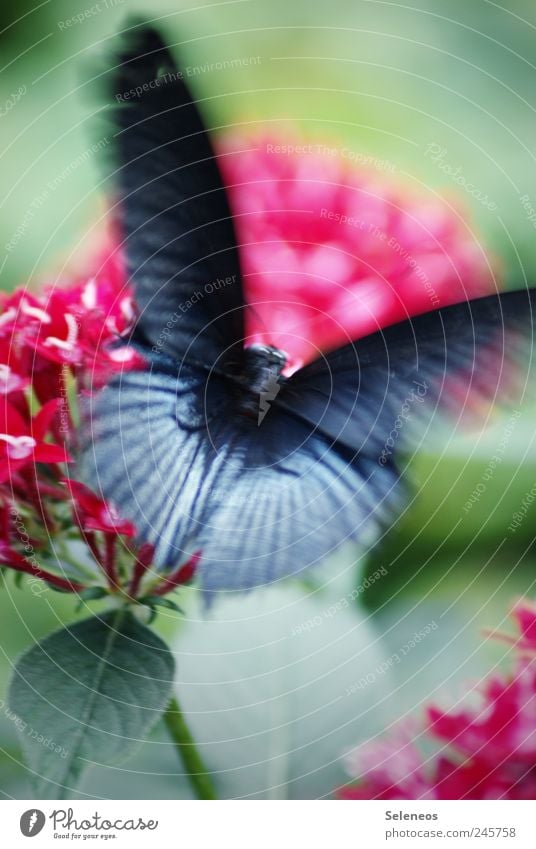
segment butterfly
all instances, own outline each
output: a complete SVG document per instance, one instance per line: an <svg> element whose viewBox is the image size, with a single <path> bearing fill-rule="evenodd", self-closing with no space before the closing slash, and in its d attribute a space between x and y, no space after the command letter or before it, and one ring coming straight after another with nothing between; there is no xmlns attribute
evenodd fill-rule
<svg viewBox="0 0 536 849"><path fill-rule="evenodd" d="M299 573L321 562L346 541L367 542L401 508L399 423L411 419L429 431L440 408L459 414L468 398L493 397L502 389L503 378L524 361L531 337L535 292L526 290L479 298L416 316L326 353L289 375L285 353L270 345L248 345L245 338L243 281L233 219L209 136L180 71L159 33L147 24L131 29L110 72L114 129L115 183L129 281L134 289L139 315L131 340L146 359L147 369L120 374L92 396L86 411L79 464L81 477L136 524L141 538L155 545L155 563L162 569L173 567L194 551L201 550L201 580L205 593L248 589Z"/></svg>

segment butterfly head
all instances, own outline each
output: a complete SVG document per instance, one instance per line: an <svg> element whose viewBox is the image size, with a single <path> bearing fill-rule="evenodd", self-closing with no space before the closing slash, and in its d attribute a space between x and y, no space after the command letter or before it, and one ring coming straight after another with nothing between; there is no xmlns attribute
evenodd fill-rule
<svg viewBox="0 0 536 849"><path fill-rule="evenodd" d="M260 344L254 344L244 349L246 358L258 363L263 364L281 373L287 362L287 356L285 352L273 346Z"/></svg>

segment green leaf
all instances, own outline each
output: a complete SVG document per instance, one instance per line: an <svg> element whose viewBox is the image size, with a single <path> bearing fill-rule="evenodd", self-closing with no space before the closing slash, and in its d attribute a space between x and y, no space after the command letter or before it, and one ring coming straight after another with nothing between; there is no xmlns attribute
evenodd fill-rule
<svg viewBox="0 0 536 849"><path fill-rule="evenodd" d="M81 609L86 601L101 599L109 595L108 591L102 587L95 586L93 587L89 587L83 590L78 593L79 603L76 608L77 612Z"/></svg>
<svg viewBox="0 0 536 849"><path fill-rule="evenodd" d="M17 663L9 692L10 709L19 717L18 726L28 767L32 772L37 798L68 798L87 767L94 763L113 764L131 755L143 741L169 701L174 674L174 661L166 644L124 609L88 619L54 633L25 653Z"/></svg>
<svg viewBox="0 0 536 849"><path fill-rule="evenodd" d="M184 610L175 602L171 599L158 596L147 596L141 599L140 598L140 603L144 604L150 607L160 607L184 614Z"/></svg>

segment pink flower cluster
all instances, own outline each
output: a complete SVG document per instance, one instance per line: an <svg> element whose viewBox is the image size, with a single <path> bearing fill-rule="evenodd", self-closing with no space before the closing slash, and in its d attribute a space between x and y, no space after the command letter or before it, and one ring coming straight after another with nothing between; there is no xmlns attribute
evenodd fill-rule
<svg viewBox="0 0 536 849"><path fill-rule="evenodd" d="M2 297L0 305L0 395L4 396L0 409L0 564L40 580L57 589L95 596L121 592L132 598L158 597L191 579L198 556L168 575L151 572L152 546L134 544L135 526L119 517L114 507L69 476L70 449L76 442L77 401L83 393L103 384L114 372L145 367L145 361L134 349L118 340L132 325L135 315L133 300L124 283L125 278L117 251L111 250L102 256L95 276L74 281L67 287L46 287L39 296L22 289ZM74 543L84 542L87 550L83 559L74 555Z"/></svg>
<svg viewBox="0 0 536 849"><path fill-rule="evenodd" d="M230 193L246 280L249 309L246 329L250 342L275 345L289 354L292 369L329 350L414 315L495 291L494 274L484 251L459 210L438 197L424 197L385 179L378 171L353 168L339 149L305 143L301 139L276 140L262 137L242 140L223 146L220 161Z"/></svg>
<svg viewBox="0 0 536 849"><path fill-rule="evenodd" d="M512 610L518 633L515 638L498 635L512 644L516 659L509 675L489 676L478 689L478 704L446 711L433 705L427 708L423 725L401 724L386 741L368 744L350 754L347 759L348 773L359 782L342 788L338 795L344 799L536 799L536 605L523 599ZM423 750L435 749L435 754L426 758Z"/></svg>

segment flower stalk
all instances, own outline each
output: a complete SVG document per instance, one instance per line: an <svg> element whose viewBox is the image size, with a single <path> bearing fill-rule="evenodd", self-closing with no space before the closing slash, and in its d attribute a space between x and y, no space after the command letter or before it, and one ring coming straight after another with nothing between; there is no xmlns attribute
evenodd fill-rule
<svg viewBox="0 0 536 849"><path fill-rule="evenodd" d="M191 786L197 798L201 800L213 800L217 798L212 779L201 757L176 697L172 697L164 716L164 720L171 738L184 766Z"/></svg>

